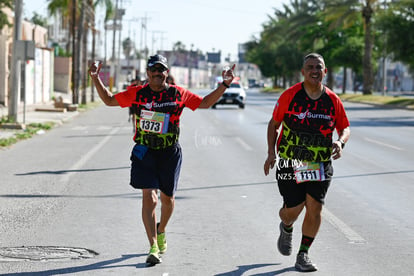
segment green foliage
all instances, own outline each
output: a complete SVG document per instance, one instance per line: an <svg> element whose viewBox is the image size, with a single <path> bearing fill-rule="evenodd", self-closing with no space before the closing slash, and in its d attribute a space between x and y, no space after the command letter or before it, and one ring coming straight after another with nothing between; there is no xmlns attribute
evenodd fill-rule
<svg viewBox="0 0 414 276"><path fill-rule="evenodd" d="M36 12L33 12L33 16L31 20L34 24L44 27L46 27L48 26L48 22L47 18L42 16Z"/></svg>
<svg viewBox="0 0 414 276"><path fill-rule="evenodd" d="M3 14L2 10L4 8L9 8L13 10L14 2L13 0L0 0L0 31L4 26L8 26L11 27L12 25L11 21L10 23L7 16L4 12Z"/></svg>
<svg viewBox="0 0 414 276"><path fill-rule="evenodd" d="M50 130L54 125L54 123L50 122L46 122L48 123L32 123L28 125L27 125L25 130L19 131L14 133L14 136L7 138L0 138L0 147L6 147L11 145L19 141L20 140L28 139L32 137L37 134L40 130ZM4 118L1 118L1 123L5 123L10 122L6 117L2 117Z"/></svg>
<svg viewBox="0 0 414 276"><path fill-rule="evenodd" d="M258 65L264 76L278 78L282 77L288 79L301 68L295 61L309 52L319 52L324 56L328 69L328 73L342 67L350 68L360 76L363 75L364 93L372 93L372 80L377 68L377 61L382 57L385 51L396 59L408 63L414 70L414 55L410 52L414 45L414 4L413 0L389 1L369 0L365 1L355 0L290 0L290 5L284 4L282 9L275 9L274 13L264 25L259 39L255 39L247 43L246 60Z"/></svg>
<svg viewBox="0 0 414 276"><path fill-rule="evenodd" d="M383 13L381 15L378 19L377 25L383 34L380 38L384 45L385 52L396 60L402 61L408 64L413 71L414 69L414 56L411 51L414 47L414 2L411 0L404 0L392 5Z"/></svg>

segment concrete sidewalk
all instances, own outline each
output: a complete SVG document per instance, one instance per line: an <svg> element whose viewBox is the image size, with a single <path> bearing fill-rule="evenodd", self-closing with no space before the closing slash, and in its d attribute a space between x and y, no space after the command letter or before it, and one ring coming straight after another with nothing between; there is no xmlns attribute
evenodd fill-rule
<svg viewBox="0 0 414 276"><path fill-rule="evenodd" d="M67 121L72 119L79 114L79 110L73 111L68 111L64 109L60 108L55 108L54 101L49 102L40 104L35 104L27 105L25 108L23 104L20 104L18 108L17 121L17 125L21 124L28 125L34 123L44 123L51 122L55 125L60 125ZM18 128L17 129L6 127L0 127L0 139L13 137L17 132L23 132L23 130ZM0 118L8 116L8 107L0 106ZM69 100L62 96L64 102L69 102ZM56 95L60 97L60 94Z"/></svg>

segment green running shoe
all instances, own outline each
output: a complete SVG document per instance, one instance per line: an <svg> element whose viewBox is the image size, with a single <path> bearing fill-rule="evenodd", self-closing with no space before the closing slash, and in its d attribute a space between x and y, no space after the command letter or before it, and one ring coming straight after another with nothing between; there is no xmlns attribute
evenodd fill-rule
<svg viewBox="0 0 414 276"><path fill-rule="evenodd" d="M153 244L150 249L149 253L146 260L146 263L152 265L158 264L162 262L161 258L159 255L160 251L157 245L158 244Z"/></svg>
<svg viewBox="0 0 414 276"><path fill-rule="evenodd" d="M165 235L165 233L159 233L158 231L158 227L159 223L157 223L157 242L159 250L159 253L162 254L166 252L167 250L167 243Z"/></svg>

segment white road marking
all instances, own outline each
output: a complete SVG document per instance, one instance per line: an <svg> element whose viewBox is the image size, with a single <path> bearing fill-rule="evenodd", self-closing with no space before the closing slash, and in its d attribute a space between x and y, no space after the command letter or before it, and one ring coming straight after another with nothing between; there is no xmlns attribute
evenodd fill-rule
<svg viewBox="0 0 414 276"><path fill-rule="evenodd" d="M88 128L85 126L77 126L70 128L75 131L80 131L85 130Z"/></svg>
<svg viewBox="0 0 414 276"><path fill-rule="evenodd" d="M108 142L112 135L119 131L119 127L112 129L112 131L103 139L90 150L85 154L70 168L69 167L69 172L62 176L61 178L61 182L65 183L69 181L70 177L75 173L71 172L74 171L78 170L83 167L83 166L89 159L93 157L93 155L97 152Z"/></svg>
<svg viewBox="0 0 414 276"><path fill-rule="evenodd" d="M323 218L325 219L340 232L345 235L345 236L349 241L351 243L366 243L366 240L353 230L345 223L334 215L326 208L324 206L323 211Z"/></svg>
<svg viewBox="0 0 414 276"><path fill-rule="evenodd" d="M236 137L235 139L245 150L249 151L253 151L253 148L248 145L244 140L239 137Z"/></svg>
<svg viewBox="0 0 414 276"><path fill-rule="evenodd" d="M403 149L399 147L395 146L385 143L372 139L368 138L365 137L364 139L370 142L375 143L379 145L388 147L393 149L402 151Z"/></svg>
<svg viewBox="0 0 414 276"><path fill-rule="evenodd" d="M96 129L99 131L106 131L111 129L113 127L109 126L100 126Z"/></svg>

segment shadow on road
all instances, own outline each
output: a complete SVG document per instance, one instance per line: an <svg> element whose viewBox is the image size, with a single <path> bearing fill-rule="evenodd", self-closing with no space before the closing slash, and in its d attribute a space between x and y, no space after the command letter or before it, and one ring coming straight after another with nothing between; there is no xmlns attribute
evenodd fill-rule
<svg viewBox="0 0 414 276"><path fill-rule="evenodd" d="M118 268L125 267L136 267L136 264L118 264L124 261L134 258L137 258L142 256L146 256L146 254L129 254L127 255L123 255L119 258L108 260L86 265L71 267L41 271L31 272L22 272L2 274L4 276L43 276L56 275L69 274L97 270L101 270Z"/></svg>
<svg viewBox="0 0 414 276"><path fill-rule="evenodd" d="M104 171L115 170L130 169L130 166L124 166L122 167L107 168L87 169L67 170L58 170L54 171L50 170L44 171L38 171L22 173L14 174L17 176L35 175L42 174L54 174L58 175L63 174L75 172L85 172Z"/></svg>
<svg viewBox="0 0 414 276"><path fill-rule="evenodd" d="M347 178L360 177L372 176L381 175L399 174L410 173L414 173L414 170L405 170L401 171L392 171L386 172L368 173L352 175L337 176L333 176L333 179Z"/></svg>
<svg viewBox="0 0 414 276"><path fill-rule="evenodd" d="M274 264L260 264L244 265L240 266L235 270L228 272L213 275L216 276L239 276L251 270L260 268L270 266L280 265L280 263L276 263ZM284 268L282 269L269 272L258 273L250 274L248 275L261 276L267 276L283 274L283 273L291 271L296 271L294 267L287 267L289 268Z"/></svg>

